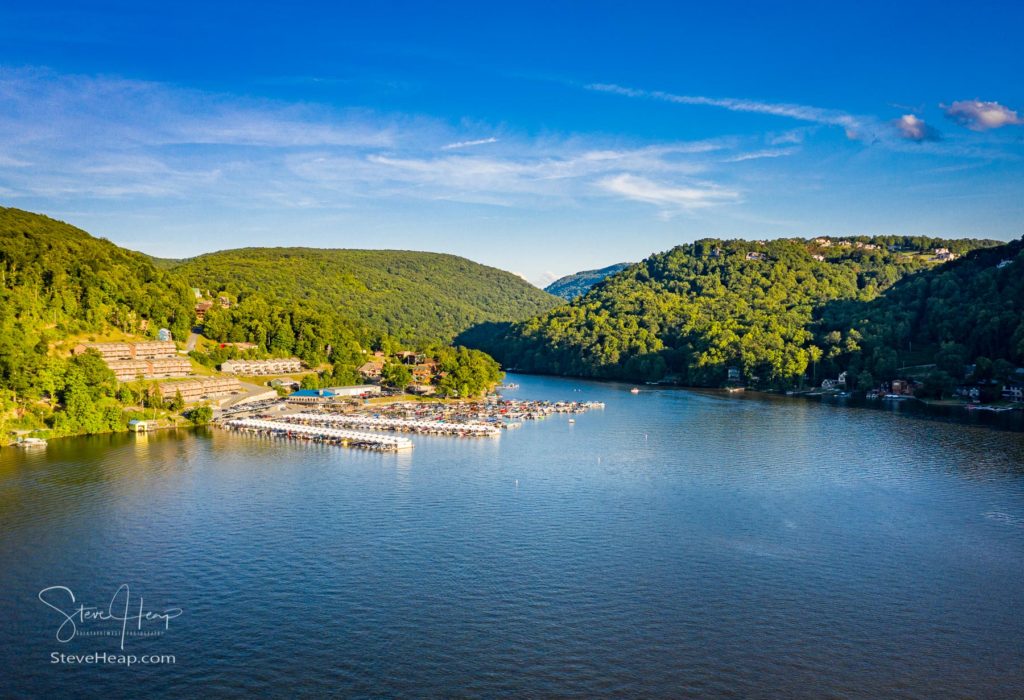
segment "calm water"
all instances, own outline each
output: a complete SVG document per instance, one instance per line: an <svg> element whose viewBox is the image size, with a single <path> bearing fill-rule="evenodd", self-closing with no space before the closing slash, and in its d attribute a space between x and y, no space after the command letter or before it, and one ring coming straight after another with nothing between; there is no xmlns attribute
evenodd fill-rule
<svg viewBox="0 0 1024 700"><path fill-rule="evenodd" d="M494 696L943 697L1021 697L1024 693L1024 435L800 401L652 390L633 397L625 386L519 376L515 396L607 401L606 410L527 424L493 442L419 437L413 454L388 455L276 442L219 432L103 437L52 442L44 453L0 452L0 662L0 695L18 697ZM125 654L175 654L176 664L125 668L50 664L50 653L118 652L121 638L80 635L64 645L54 639L60 616L36 598L44 587L64 585L81 601L105 607L122 582L152 610L183 610L161 637L127 637ZM94 622L78 626L82 632L121 627Z"/></svg>

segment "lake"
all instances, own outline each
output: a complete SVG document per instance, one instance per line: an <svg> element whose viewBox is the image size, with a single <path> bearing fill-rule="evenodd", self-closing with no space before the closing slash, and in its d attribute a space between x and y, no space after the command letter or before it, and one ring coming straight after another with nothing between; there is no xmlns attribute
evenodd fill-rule
<svg viewBox="0 0 1024 700"><path fill-rule="evenodd" d="M1024 434L802 400L650 388L632 396L627 385L510 375L520 386L509 397L605 401L606 409L529 423L494 440L418 437L409 453L383 454L265 439L213 430L53 440L45 451L0 450L0 560L2 695L14 697L637 696L858 698L1017 697L1024 695ZM70 642L57 641L61 623L77 604L124 610L124 583L131 609L174 619L80 621ZM53 654L92 654L174 655L174 664L53 663Z"/></svg>

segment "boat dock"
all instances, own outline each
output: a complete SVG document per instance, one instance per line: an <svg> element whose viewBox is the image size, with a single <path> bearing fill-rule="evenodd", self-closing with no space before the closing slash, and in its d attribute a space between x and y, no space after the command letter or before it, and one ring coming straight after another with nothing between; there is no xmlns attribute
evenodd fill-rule
<svg viewBox="0 0 1024 700"><path fill-rule="evenodd" d="M340 425L365 430L408 432L421 434L472 437L500 437L501 429L493 425L469 422L448 422L437 420L425 420L394 418L385 418L356 414L334 414L300 413L280 417L278 420L305 425Z"/></svg>
<svg viewBox="0 0 1024 700"><path fill-rule="evenodd" d="M225 420L221 425L228 429L274 437L307 440L322 443L380 451L394 452L413 448L413 442L407 438L386 436L370 433L320 426L303 425L280 421L251 418Z"/></svg>

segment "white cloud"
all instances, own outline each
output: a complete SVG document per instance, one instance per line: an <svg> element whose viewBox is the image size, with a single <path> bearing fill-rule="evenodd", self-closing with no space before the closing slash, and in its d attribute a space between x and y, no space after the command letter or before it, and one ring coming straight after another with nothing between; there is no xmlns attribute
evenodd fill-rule
<svg viewBox="0 0 1024 700"><path fill-rule="evenodd" d="M1024 121L1017 112L993 101L967 100L963 101L956 101L948 106L943 105L947 117L959 124L975 131L982 131L999 128L1010 125L1023 125Z"/></svg>
<svg viewBox="0 0 1024 700"><path fill-rule="evenodd" d="M553 271L547 270L538 275L536 287L545 288L558 279L559 279L563 276L555 273Z"/></svg>
<svg viewBox="0 0 1024 700"><path fill-rule="evenodd" d="M739 196L738 192L713 185L678 186L657 183L640 176L625 174L620 174L602 180L597 184L604 189L629 199L653 204L668 210L689 210L737 200Z"/></svg>
<svg viewBox="0 0 1024 700"><path fill-rule="evenodd" d="M481 139L461 141L451 143L441 146L441 150L452 150L487 144L495 143L500 140L495 137L491 137Z"/></svg>
<svg viewBox="0 0 1024 700"><path fill-rule="evenodd" d="M652 91L635 89L612 84L596 83L585 86L587 89L631 97L640 97L678 104L712 106L726 109L730 111L765 114L843 128L850 139L868 137L873 129L869 119L852 115L842 111L788 103L773 103L744 99L678 95L662 91Z"/></svg>
<svg viewBox="0 0 1024 700"><path fill-rule="evenodd" d="M603 177L624 172L652 175L671 180L687 179L706 170L710 164L693 159L716 152L721 146L706 142L671 144L633 148L602 149L571 141L550 143L521 143L505 152L487 156L463 154L441 156L412 153L373 152L360 155L317 153L298 153L288 159L288 169L308 181L335 190L355 189L368 194L368 190L400 192L409 197L511 206L519 204L532 206L559 201L564 203L595 197L594 182Z"/></svg>
<svg viewBox="0 0 1024 700"><path fill-rule="evenodd" d="M766 149L745 153L741 153L724 159L724 162L733 163L759 159L784 157L796 153L798 149L792 148L778 148L774 149Z"/></svg>
<svg viewBox="0 0 1024 700"><path fill-rule="evenodd" d="M468 138L488 127L477 123L456 125L426 118L247 99L119 78L61 75L41 70L0 68L0 184L10 197L83 201L89 198L206 202L225 207L342 209L398 200L448 201L507 207L574 206L599 199L612 202L625 198L650 202L672 212L732 200L722 165L746 143L743 139L730 138L646 144L607 136L502 134L502 138ZM698 175L704 184L692 184Z"/></svg>
<svg viewBox="0 0 1024 700"><path fill-rule="evenodd" d="M908 140L917 142L941 140L941 136L937 130L930 126L923 120L912 114L906 114L895 120L893 124L901 137Z"/></svg>
<svg viewBox="0 0 1024 700"><path fill-rule="evenodd" d="M767 140L768 144L774 146L793 144L802 144L805 138L808 128L797 128L781 133L770 135Z"/></svg>

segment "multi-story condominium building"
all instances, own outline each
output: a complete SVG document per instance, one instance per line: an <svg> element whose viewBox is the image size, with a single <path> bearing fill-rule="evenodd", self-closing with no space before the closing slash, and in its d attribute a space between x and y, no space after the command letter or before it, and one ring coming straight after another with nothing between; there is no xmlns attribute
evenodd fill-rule
<svg viewBox="0 0 1024 700"><path fill-rule="evenodd" d="M232 374L249 376L285 374L302 371L302 362L296 358L277 358L279 359L255 360L228 360L222 363L220 367L221 371Z"/></svg>
<svg viewBox="0 0 1024 700"><path fill-rule="evenodd" d="M173 382L163 382L158 385L159 394L166 400L173 398L179 393L186 402L191 402L211 398L216 398L242 392L241 383L234 377L204 377Z"/></svg>

